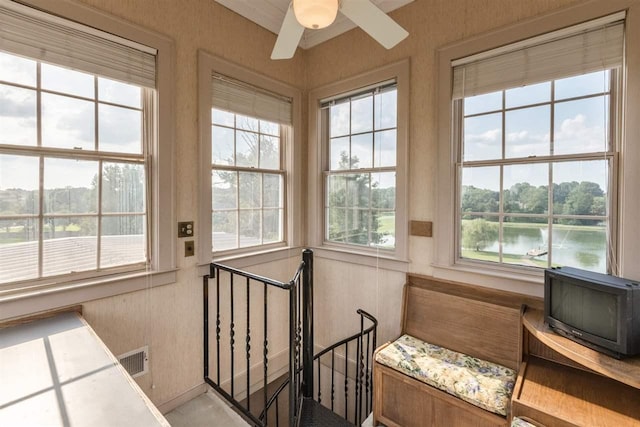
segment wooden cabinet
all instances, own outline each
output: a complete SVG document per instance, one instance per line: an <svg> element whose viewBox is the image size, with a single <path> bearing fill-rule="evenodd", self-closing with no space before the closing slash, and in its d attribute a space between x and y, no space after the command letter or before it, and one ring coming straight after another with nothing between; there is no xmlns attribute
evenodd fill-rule
<svg viewBox="0 0 640 427"><path fill-rule="evenodd" d="M512 399L512 415L527 417L549 427L581 426L590 427L601 426L605 427L640 426L640 358L618 360L589 349L554 333L544 324L542 312L535 310L529 310L523 315L525 360L521 366Z"/></svg>

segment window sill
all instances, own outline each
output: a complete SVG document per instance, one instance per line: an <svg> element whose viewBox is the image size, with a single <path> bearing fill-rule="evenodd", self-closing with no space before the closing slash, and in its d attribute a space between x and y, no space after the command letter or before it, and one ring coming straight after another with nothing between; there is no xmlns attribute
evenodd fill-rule
<svg viewBox="0 0 640 427"><path fill-rule="evenodd" d="M499 289L507 291L542 297L544 296L544 286L543 271L535 271L531 270L523 271L518 271L514 268L486 265L482 265L471 262L460 261L454 265L432 264L433 272L433 276L437 278Z"/></svg>
<svg viewBox="0 0 640 427"><path fill-rule="evenodd" d="M354 252L346 248L341 248L335 247L326 246L322 247L312 248L315 255L319 258L345 262L353 264L366 266L401 272L405 273L409 271L409 261L397 258L381 253L370 253Z"/></svg>
<svg viewBox="0 0 640 427"><path fill-rule="evenodd" d="M237 254L231 254L216 257L210 261L223 264L232 267L240 269L262 264L279 261L293 257L297 257L301 260L303 247L291 247L287 246L273 249L264 250L256 250L252 252L245 252ZM210 263L198 264L198 275L201 277L210 274Z"/></svg>
<svg viewBox="0 0 640 427"><path fill-rule="evenodd" d="M76 304L98 299L175 283L177 278L176 269L156 272L139 272L103 277L63 284L58 283L0 292L0 320L2 320Z"/></svg>

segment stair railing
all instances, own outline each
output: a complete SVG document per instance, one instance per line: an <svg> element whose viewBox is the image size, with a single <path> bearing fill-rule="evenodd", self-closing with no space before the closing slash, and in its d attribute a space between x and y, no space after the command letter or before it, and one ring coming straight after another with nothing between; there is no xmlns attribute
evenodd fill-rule
<svg viewBox="0 0 640 427"><path fill-rule="evenodd" d="M304 399L314 399L321 404L322 357L331 353L330 377L331 381L330 397L332 411L336 397L335 379L336 357L344 357L344 418L358 426L372 409L373 380L372 373L372 354L376 346L376 334L377 322L375 318L362 310L356 311L360 316L360 328L359 332L324 349L314 356L313 325L313 252L306 248L303 252L303 259L290 282L281 282L217 263L210 263L210 274L203 277L204 380L225 399L251 424L261 427L267 427L269 410L275 407L275 424L279 425L279 404L283 390L288 390L288 427L297 426ZM289 328L288 371L287 378L270 396L268 391L269 379L269 341L268 337L269 289L288 293ZM252 287L254 296L262 290L261 301L263 307L262 330L262 409L260 413L251 409L251 339ZM246 374L245 394L236 392L236 336L243 332L236 330L237 316L234 309L234 297L241 288L246 295L246 311L242 320L246 322L244 333L245 350L244 366ZM215 278L215 372L210 373L209 330L209 296L211 281ZM228 281L228 342L224 341L222 330L221 289L227 285L220 282L223 274ZM225 389L221 380L221 348L223 343L229 357L229 384ZM354 416L349 416L349 378L354 384ZM355 371L349 375L349 345L355 345ZM365 329L365 318L372 324ZM313 388L317 378L317 389ZM329 369L328 362L323 364Z"/></svg>

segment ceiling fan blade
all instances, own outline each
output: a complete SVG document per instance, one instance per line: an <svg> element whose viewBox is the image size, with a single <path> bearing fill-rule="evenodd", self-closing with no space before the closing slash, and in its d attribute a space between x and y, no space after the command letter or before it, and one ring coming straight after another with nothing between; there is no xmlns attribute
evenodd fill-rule
<svg viewBox="0 0 640 427"><path fill-rule="evenodd" d="M375 5L368 0L341 0L340 11L352 21L387 49L390 49L407 37L409 33Z"/></svg>
<svg viewBox="0 0 640 427"><path fill-rule="evenodd" d="M289 59L293 57L304 31L304 27L300 24L298 22L295 16L292 5L290 4L281 27L277 40L271 55L271 60L284 59Z"/></svg>

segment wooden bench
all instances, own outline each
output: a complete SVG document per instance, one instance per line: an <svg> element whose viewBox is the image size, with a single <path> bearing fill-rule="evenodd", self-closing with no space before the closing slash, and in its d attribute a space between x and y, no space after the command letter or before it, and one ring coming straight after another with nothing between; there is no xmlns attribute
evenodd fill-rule
<svg viewBox="0 0 640 427"><path fill-rule="evenodd" d="M540 307L540 299L519 294L439 280L424 276L408 274L404 293L401 335L409 335L423 341L509 368L517 372L522 356L522 331L520 319L523 304ZM448 393L398 371L392 367L374 362L374 425L401 426L405 427L418 426L508 426L510 419L482 409ZM388 343L376 349L376 355L386 347Z"/></svg>

